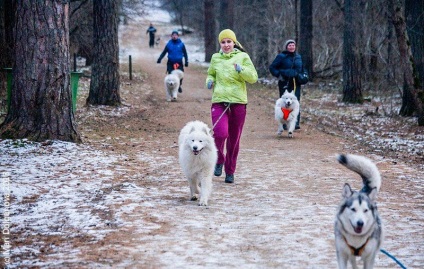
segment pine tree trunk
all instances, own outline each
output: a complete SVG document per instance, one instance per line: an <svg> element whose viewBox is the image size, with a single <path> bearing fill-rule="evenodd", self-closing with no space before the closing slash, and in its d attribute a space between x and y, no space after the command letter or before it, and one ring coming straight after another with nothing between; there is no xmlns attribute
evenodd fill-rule
<svg viewBox="0 0 424 269"><path fill-rule="evenodd" d="M217 50L217 43L215 22L214 1L216 0L205 0L204 3L204 19L205 17L204 26L204 31L205 53L205 60L206 62L210 62L212 56Z"/></svg>
<svg viewBox="0 0 424 269"><path fill-rule="evenodd" d="M360 62L357 45L356 34L356 28L355 17L356 15L354 11L355 10L354 5L357 4L354 0L345 0L345 8L344 12L345 16L344 34L343 41L343 101L350 103L363 103L361 79L359 70Z"/></svg>
<svg viewBox="0 0 424 269"><path fill-rule="evenodd" d="M113 0L105 0L103 1L93 1L94 27L94 41L92 71L89 95L87 99L87 104L96 105L102 105L117 106L121 104L120 91L119 64L118 22L118 4Z"/></svg>
<svg viewBox="0 0 424 269"><path fill-rule="evenodd" d="M312 47L313 29L312 18L313 4L312 0L300 0L300 24L299 43L298 48L299 46L299 53L301 54L304 67L304 69L308 71L309 77L311 80L313 77L313 58Z"/></svg>
<svg viewBox="0 0 424 269"><path fill-rule="evenodd" d="M4 138L26 138L37 141L52 139L77 142L81 139L77 132L72 109L70 82L69 30L68 19L68 12L69 4L59 0L49 0L45 1L16 1L15 31L15 40L12 93L10 109L4 122L0 127L0 135Z"/></svg>
<svg viewBox="0 0 424 269"><path fill-rule="evenodd" d="M415 113L418 117L418 126L424 126L424 120L423 105L424 93L422 87L419 86L419 80L414 79L414 73L419 74L414 71L414 60L411 49L410 44L406 30L406 22L402 11L401 4L397 2L392 2L391 7L392 5L393 10L391 10L393 22L397 38L400 57L400 66L404 73L403 72L404 83L403 88L402 105L399 113L403 116L413 116Z"/></svg>

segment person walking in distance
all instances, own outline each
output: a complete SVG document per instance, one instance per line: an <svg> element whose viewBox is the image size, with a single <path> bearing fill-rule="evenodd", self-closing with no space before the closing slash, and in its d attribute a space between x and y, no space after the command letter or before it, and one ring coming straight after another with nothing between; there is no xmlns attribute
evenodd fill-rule
<svg viewBox="0 0 424 269"><path fill-rule="evenodd" d="M146 32L146 34L149 34L149 47L152 48L154 47L155 38L155 34L157 30L156 29L151 22L150 25Z"/></svg>
<svg viewBox="0 0 424 269"><path fill-rule="evenodd" d="M210 65L207 72L206 87L212 91L212 95L211 116L213 125L214 139L218 152L218 158L214 173L216 177L221 175L224 167L226 172L225 183L233 183L240 143L240 140L247 112L247 95L246 82L252 84L256 82L258 78L257 72L249 56L238 41L234 32L229 29L222 30L218 37L220 47L220 51L212 55ZM226 148L226 153L223 152Z"/></svg>
<svg viewBox="0 0 424 269"><path fill-rule="evenodd" d="M184 72L183 61L183 57L185 61L184 67L188 67L188 57L185 45L179 37L178 31L174 30L171 34L171 38L166 45L164 49L158 58L157 63L160 64L165 55L168 54L167 69L167 73L169 74L175 69L179 69ZM183 78L180 81L180 87L178 90L181 94L182 90L181 86Z"/></svg>
<svg viewBox="0 0 424 269"><path fill-rule="evenodd" d="M285 90L289 92L295 91L294 92L300 104L301 92L301 85L296 80L297 75L301 72L303 68L303 64L302 60L301 55L296 52L296 41L290 39L285 42L283 49L285 49L279 54L276 57L272 63L269 67L270 73L274 76L278 78L279 98L282 96ZM300 129L300 113L299 113L296 125L296 129Z"/></svg>

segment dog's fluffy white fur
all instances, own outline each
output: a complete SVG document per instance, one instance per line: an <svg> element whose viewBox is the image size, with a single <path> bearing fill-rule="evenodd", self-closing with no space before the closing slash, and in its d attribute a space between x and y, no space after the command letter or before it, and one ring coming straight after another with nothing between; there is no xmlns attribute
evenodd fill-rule
<svg viewBox="0 0 424 269"><path fill-rule="evenodd" d="M171 74L173 74L177 75L177 76L180 80L184 78L184 73L183 71L179 69L176 69L172 71Z"/></svg>
<svg viewBox="0 0 424 269"><path fill-rule="evenodd" d="M293 138L293 132L295 129L296 124L300 109L300 105L296 97L293 92L289 92L286 90L281 97L276 101L275 108L275 118L278 123L278 128L277 135L281 135L284 131L283 124L286 124L288 131L288 137Z"/></svg>
<svg viewBox="0 0 424 269"><path fill-rule="evenodd" d="M189 183L190 188L191 200L199 200L199 206L207 206L212 190L212 182L213 172L217 159L217 150L210 129L204 122L198 121L191 121L184 126L180 132L178 141L179 145L179 162L183 172Z"/></svg>
<svg viewBox="0 0 424 269"><path fill-rule="evenodd" d="M180 81L179 77L175 74L171 74L173 73L166 75L165 79L164 80L166 92L166 99L168 102L177 100L178 90L178 89L180 85Z"/></svg>

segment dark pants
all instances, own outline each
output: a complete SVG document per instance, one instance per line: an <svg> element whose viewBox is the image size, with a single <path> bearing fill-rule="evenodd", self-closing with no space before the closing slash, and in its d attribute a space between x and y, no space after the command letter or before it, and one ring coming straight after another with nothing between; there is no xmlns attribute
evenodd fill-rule
<svg viewBox="0 0 424 269"><path fill-rule="evenodd" d="M169 74L175 69L179 69L184 72L183 63L181 59L181 62L173 62L169 60L167 62L167 73ZM181 79L180 82L179 92L183 92L182 91L181 87L183 79ZM177 67L173 65L178 64L178 67L176 68L174 67Z"/></svg>
<svg viewBox="0 0 424 269"><path fill-rule="evenodd" d="M154 47L154 43L155 35L153 34L149 34L149 47L152 48Z"/></svg>
<svg viewBox="0 0 424 269"><path fill-rule="evenodd" d="M175 62L168 60L167 63L167 73L169 74L175 69L179 69L184 72L183 64L182 60L177 62ZM178 67L176 68L173 66L175 65L178 64Z"/></svg>
<svg viewBox="0 0 424 269"><path fill-rule="evenodd" d="M289 91L287 92L292 92L295 87L295 86L293 83L293 82L279 80L278 82L279 92L279 98L283 95L285 90ZM294 93L300 104L301 94L301 87L300 85L296 85L296 88ZM299 126L300 124L300 113L299 113L296 125Z"/></svg>

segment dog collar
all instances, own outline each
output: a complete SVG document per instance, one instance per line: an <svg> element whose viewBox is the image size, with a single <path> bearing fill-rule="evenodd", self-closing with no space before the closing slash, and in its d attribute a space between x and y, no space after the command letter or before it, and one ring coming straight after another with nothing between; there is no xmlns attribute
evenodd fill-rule
<svg viewBox="0 0 424 269"><path fill-rule="evenodd" d="M354 248L353 246L349 245L349 244L346 238L343 235L343 238L347 245L350 249L351 250L351 254L355 256L361 256L364 250L366 245L369 241L370 238L368 237L366 241L362 246L358 248Z"/></svg>
<svg viewBox="0 0 424 269"><path fill-rule="evenodd" d="M289 115L291 112L291 110L281 107L281 111L283 112L283 119L286 120L287 120Z"/></svg>

